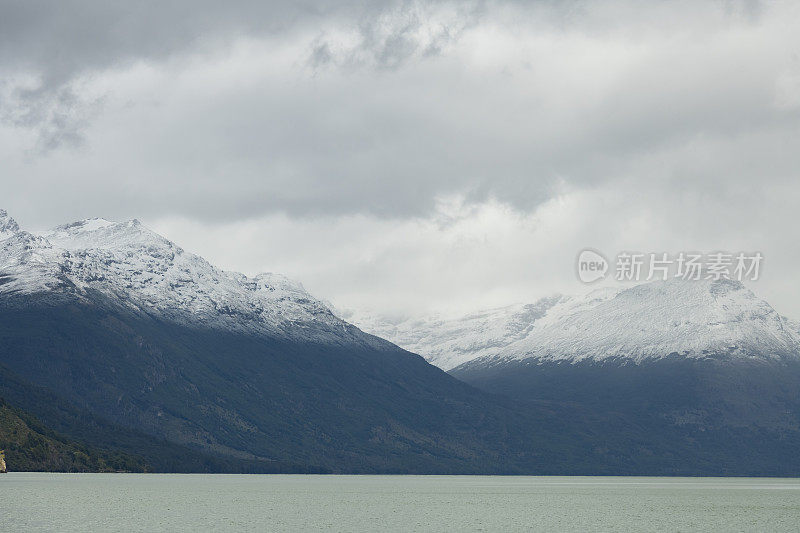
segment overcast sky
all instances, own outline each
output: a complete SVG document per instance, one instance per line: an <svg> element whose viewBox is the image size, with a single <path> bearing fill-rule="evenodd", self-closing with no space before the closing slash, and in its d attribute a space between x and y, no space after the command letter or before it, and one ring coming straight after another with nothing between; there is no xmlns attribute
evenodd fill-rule
<svg viewBox="0 0 800 533"><path fill-rule="evenodd" d="M750 286L782 313L800 318L800 31L800 8L796 2L717 1L505 2L392 2L202 1L144 2L0 0L0 204L27 229L43 229L63 222L97 216L118 220L138 218L160 233L225 268L249 273L274 270L298 279L314 294L341 307L392 313L456 312L534 299L555 292L584 292L573 271L576 253L588 246L612 256L621 251L761 251L765 256L762 278Z"/></svg>

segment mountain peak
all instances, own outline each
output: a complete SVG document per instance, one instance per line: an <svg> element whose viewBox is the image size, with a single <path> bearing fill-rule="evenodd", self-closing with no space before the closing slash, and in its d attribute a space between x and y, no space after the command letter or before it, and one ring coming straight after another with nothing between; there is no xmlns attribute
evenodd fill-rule
<svg viewBox="0 0 800 533"><path fill-rule="evenodd" d="M123 228L136 229L141 228L148 229L137 219L131 219L123 222L115 221L100 217L93 217L60 225L54 228L51 232L56 233L56 232L75 233L100 231L108 228L125 229Z"/></svg>
<svg viewBox="0 0 800 533"><path fill-rule="evenodd" d="M55 230L58 231L72 232L87 231L93 231L111 226L116 224L115 222L102 218L91 218L82 220L58 226Z"/></svg>
<svg viewBox="0 0 800 533"><path fill-rule="evenodd" d="M0 209L0 240L2 240L12 236L20 231L20 229L17 223L13 218L9 216L6 210Z"/></svg>
<svg viewBox="0 0 800 533"><path fill-rule="evenodd" d="M675 353L690 357L716 356L775 358L798 353L798 339L773 308L738 281L728 279L710 280L692 280L673 279L647 283L621 290L612 298L601 301L590 301L586 298L575 298L563 305L554 306L532 331L528 337L509 347L507 353L518 359L559 360L597 360L623 358L635 361L664 357Z"/></svg>
<svg viewBox="0 0 800 533"><path fill-rule="evenodd" d="M55 245L68 250L100 249L109 250L120 250L133 248L160 249L179 254L183 252L181 248L162 236L146 227L135 218L124 222L117 222L102 218L90 218L58 226L51 230L41 234Z"/></svg>

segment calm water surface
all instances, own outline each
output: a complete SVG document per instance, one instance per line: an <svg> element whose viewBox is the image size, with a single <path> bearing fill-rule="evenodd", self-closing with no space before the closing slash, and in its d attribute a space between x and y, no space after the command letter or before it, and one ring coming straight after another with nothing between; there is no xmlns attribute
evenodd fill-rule
<svg viewBox="0 0 800 533"><path fill-rule="evenodd" d="M286 531L311 530L362 531L523 531L800 531L800 479L714 478L515 477L429 476L323 476L9 473L0 477L0 531Z"/></svg>

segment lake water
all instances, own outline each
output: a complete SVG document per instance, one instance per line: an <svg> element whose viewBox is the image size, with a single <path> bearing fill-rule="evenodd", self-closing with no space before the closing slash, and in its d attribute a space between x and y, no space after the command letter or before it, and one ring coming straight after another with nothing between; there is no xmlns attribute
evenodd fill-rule
<svg viewBox="0 0 800 533"><path fill-rule="evenodd" d="M719 478L514 477L463 476L332 476L11 473L0 476L0 531L285 531L308 530L366 531L523 531L797 531L800 527L800 479Z"/></svg>

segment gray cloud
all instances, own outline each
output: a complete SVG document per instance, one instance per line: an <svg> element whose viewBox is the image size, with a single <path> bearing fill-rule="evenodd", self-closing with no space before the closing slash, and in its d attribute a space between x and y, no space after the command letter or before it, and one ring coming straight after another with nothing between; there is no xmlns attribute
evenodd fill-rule
<svg viewBox="0 0 800 533"><path fill-rule="evenodd" d="M753 171L766 181L786 179L774 169L794 167L799 151L785 149L775 161L762 158L768 146L732 153L699 169L686 150L698 140L736 147L738 138L779 136L794 149L798 114L796 73L798 40L787 21L797 14L791 7L754 8L752 3L693 3L691 16L675 9L680 3L659 3L632 10L629 2L598 4L575 2L518 5L514 3L380 2L319 4L278 2L124 4L82 1L49 6L35 2L5 2L0 30L0 63L20 77L7 82L2 110L6 122L35 134L33 144L47 150L89 139L89 147L75 154L56 154L17 163L18 172L38 174L22 188L87 192L80 201L109 206L108 196L123 187L123 204L160 214L176 209L191 216L233 218L280 210L298 214L368 212L389 216L415 216L430 210L438 196L457 193L479 202L494 197L526 210L551 197L563 181L576 186L593 186L637 174L643 179L708 184L751 179ZM261 43L258 52L241 53L237 48L246 37ZM234 61L245 61L250 66L224 75ZM227 81L208 78L208 68L216 68ZM125 76L143 65L158 72ZM188 82L195 75L212 91Z"/></svg>
<svg viewBox="0 0 800 533"><path fill-rule="evenodd" d="M3 0L0 24L0 50L3 63L40 74L42 86L60 85L87 70L101 69L136 59L157 59L189 49L216 46L242 33L270 33L284 30L297 19L324 16L328 10L305 2L273 1L235 1L222 3L211 1L138 2L128 3L97 0L67 0L60 2Z"/></svg>
<svg viewBox="0 0 800 533"><path fill-rule="evenodd" d="M39 130L38 148L45 150L55 148L64 144L74 146L83 140L83 131L95 102L82 100L73 87L76 77L111 68L120 68L135 61L159 60L195 48L219 46L242 32L258 31L271 32L280 30L307 7L287 2L250 2L241 4L210 2L115 2L68 0L57 2L4 0L0 6L0 65L7 74L15 73L23 77L23 81L7 81L0 110L4 119L15 125Z"/></svg>
<svg viewBox="0 0 800 533"><path fill-rule="evenodd" d="M110 69L123 68L138 61L162 61L189 53L218 52L244 36L284 35L339 20L360 30L360 41L348 58L349 64L363 64L368 58L375 67L394 68L414 54L420 45L412 31L419 26L419 17L424 15L416 2L399 0L322 2L235 0L227 2L181 0L168 2L107 2L99 0L66 0L55 4L42 1L3 0L0 5L0 67L8 74L23 74L23 82L8 82L0 103L3 118L14 125L40 129L39 147L45 149L82 142L85 124L97 102L81 100L74 87L75 78ZM433 53L451 36L446 26L426 46L426 53ZM311 57L315 66L325 62L326 43L322 39ZM397 28L398 20L406 18L404 24Z"/></svg>

